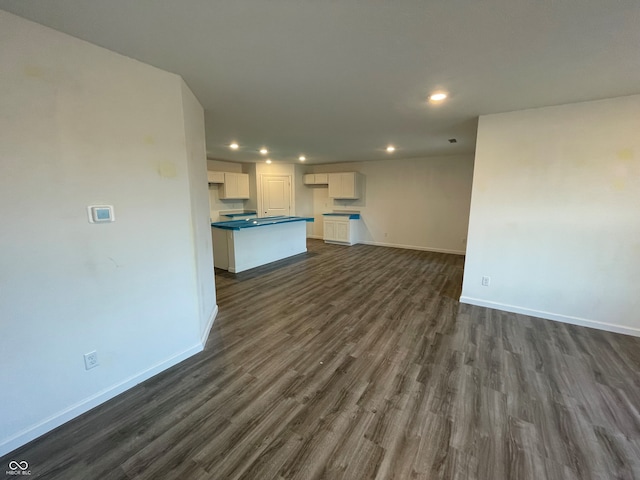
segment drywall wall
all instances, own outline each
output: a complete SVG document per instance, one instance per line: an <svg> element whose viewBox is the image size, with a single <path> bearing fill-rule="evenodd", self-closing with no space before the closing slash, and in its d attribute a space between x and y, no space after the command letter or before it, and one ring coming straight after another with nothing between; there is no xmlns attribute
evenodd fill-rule
<svg viewBox="0 0 640 480"><path fill-rule="evenodd" d="M209 195L207 177L207 165L205 141L204 110L195 96L182 79L180 79L184 122L187 161L191 209L191 226L194 245L194 266L196 274L193 279L193 286L198 304L198 313L200 321L200 336L202 344L205 344L217 312L215 291L214 276L212 271L213 253L210 225Z"/></svg>
<svg viewBox="0 0 640 480"><path fill-rule="evenodd" d="M234 162L222 161L224 160L207 159L207 169L210 171L228 172L237 173L241 173L243 164Z"/></svg>
<svg viewBox="0 0 640 480"><path fill-rule="evenodd" d="M0 83L7 94L0 96L0 219L0 350L2 354L0 409L0 456L202 349L203 320L214 314L203 310L216 302L209 286L198 299L197 279L213 273L212 265L206 266L205 241L197 221L209 206L202 205L202 189L197 178L201 167L201 111L179 77L0 11ZM89 224L87 205L114 205L115 223ZM97 350L99 366L86 371L82 354Z"/></svg>
<svg viewBox="0 0 640 480"><path fill-rule="evenodd" d="M473 167L473 158L469 156L445 156L424 158L350 163L328 164L309 167L309 172L315 173L349 171L359 171L364 177L364 192L362 198L355 200L335 200L328 198L328 188L324 186L304 186L313 192L314 214L313 237L322 238L322 213L337 210L361 211L364 243L460 254L464 254L467 231Z"/></svg>
<svg viewBox="0 0 640 480"><path fill-rule="evenodd" d="M640 95L605 100L484 116L480 118L478 134L466 263L461 301L563 321L632 334L640 335L640 297L638 293L640 278ZM481 286L482 276L490 276L490 286Z"/></svg>

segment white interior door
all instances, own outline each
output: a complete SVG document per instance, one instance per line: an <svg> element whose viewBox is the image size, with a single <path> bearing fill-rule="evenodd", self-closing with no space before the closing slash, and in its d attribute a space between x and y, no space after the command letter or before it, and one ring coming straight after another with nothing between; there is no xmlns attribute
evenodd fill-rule
<svg viewBox="0 0 640 480"><path fill-rule="evenodd" d="M263 216L289 216L291 211L291 199L290 176L272 176L262 175L262 210Z"/></svg>

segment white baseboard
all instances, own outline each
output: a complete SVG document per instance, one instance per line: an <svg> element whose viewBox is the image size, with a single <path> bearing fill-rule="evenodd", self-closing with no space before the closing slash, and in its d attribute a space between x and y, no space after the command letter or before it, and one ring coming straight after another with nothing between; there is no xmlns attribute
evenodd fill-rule
<svg viewBox="0 0 640 480"><path fill-rule="evenodd" d="M202 351L204 343L199 343L166 359L149 368L95 394L47 418L35 425L27 428L0 443L0 456L3 456L48 432L122 393L161 372Z"/></svg>
<svg viewBox="0 0 640 480"><path fill-rule="evenodd" d="M393 248L408 249L413 250L428 251L440 253L454 254L459 255L464 255L467 253L464 251L427 247L407 245L387 243L370 241L359 241L355 243L358 243L376 246L380 246ZM313 235L307 235L307 238L318 239L323 240L323 236Z"/></svg>
<svg viewBox="0 0 640 480"><path fill-rule="evenodd" d="M454 250L437 248L397 244L379 242L369 241L361 241L357 243L360 243L370 245L387 247L405 249L425 251L460 255L464 255L467 253L464 251Z"/></svg>
<svg viewBox="0 0 640 480"><path fill-rule="evenodd" d="M217 303L213 309L208 321L207 325L203 331L201 335L201 343L203 350L206 345L210 332L216 317L219 310Z"/></svg>
<svg viewBox="0 0 640 480"><path fill-rule="evenodd" d="M460 302L462 303L485 307L520 314L581 326L639 337L640 337L640 329L577 317L537 310L475 298L463 296L460 296Z"/></svg>

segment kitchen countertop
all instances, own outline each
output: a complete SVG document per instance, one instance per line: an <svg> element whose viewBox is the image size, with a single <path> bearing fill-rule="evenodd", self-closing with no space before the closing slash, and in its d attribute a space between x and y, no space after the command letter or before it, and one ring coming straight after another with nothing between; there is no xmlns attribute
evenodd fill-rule
<svg viewBox="0 0 640 480"><path fill-rule="evenodd" d="M329 213L324 213L321 215L326 216L334 216L347 217L350 219L360 219L360 215L359 213L351 212L327 212Z"/></svg>
<svg viewBox="0 0 640 480"><path fill-rule="evenodd" d="M271 225L301 221L310 222L315 220L311 217L281 216L276 216L272 217L257 218L242 220L235 220L211 223L211 227L228 230L239 230L247 228L257 227Z"/></svg>
<svg viewBox="0 0 640 480"><path fill-rule="evenodd" d="M239 216L254 215L256 214L256 211L246 210L245 211L241 211L225 212L226 213L220 212L220 216L229 217L231 218Z"/></svg>

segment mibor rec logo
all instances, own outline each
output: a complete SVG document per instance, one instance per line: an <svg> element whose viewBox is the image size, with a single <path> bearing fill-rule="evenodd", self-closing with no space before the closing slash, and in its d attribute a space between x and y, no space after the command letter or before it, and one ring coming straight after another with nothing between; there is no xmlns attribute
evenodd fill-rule
<svg viewBox="0 0 640 480"><path fill-rule="evenodd" d="M18 476L22 476L22 475L26 476L31 475L31 471L29 470L29 466L28 462L24 460L19 461L11 460L8 465L8 470L6 471L6 475Z"/></svg>

